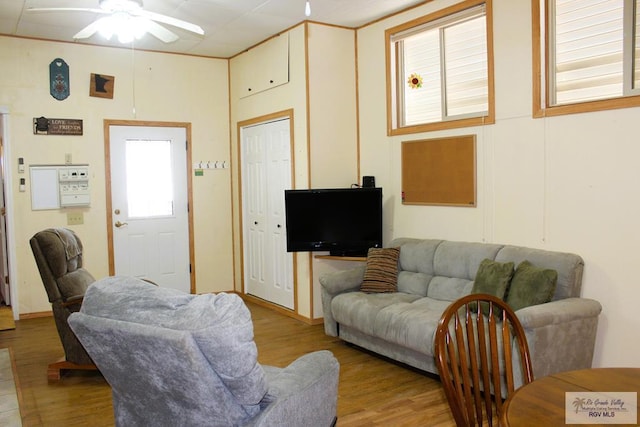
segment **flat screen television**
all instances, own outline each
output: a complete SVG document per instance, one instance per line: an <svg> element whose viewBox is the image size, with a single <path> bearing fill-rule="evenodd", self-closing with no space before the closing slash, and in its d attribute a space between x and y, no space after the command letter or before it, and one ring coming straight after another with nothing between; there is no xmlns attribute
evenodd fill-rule
<svg viewBox="0 0 640 427"><path fill-rule="evenodd" d="M372 247L382 247L382 188L333 188L325 189L285 190L287 252L312 251L329 251L332 256L366 256L368 249Z"/></svg>

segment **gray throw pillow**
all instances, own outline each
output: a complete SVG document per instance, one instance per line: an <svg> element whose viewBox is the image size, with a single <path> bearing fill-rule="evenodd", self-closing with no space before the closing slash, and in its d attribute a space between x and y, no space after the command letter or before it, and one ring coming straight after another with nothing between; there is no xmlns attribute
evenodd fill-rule
<svg viewBox="0 0 640 427"><path fill-rule="evenodd" d="M558 275L556 270L535 267L530 262L525 260L520 263L515 272L508 291L506 301L511 307L515 311L525 307L545 303L551 301L556 288Z"/></svg>

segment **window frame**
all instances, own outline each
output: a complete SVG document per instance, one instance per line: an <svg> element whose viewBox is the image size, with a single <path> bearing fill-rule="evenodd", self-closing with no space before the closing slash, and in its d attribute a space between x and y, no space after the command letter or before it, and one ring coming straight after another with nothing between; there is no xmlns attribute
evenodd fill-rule
<svg viewBox="0 0 640 427"><path fill-rule="evenodd" d="M387 104L387 136L408 134L489 124L495 123L495 115L493 35L493 23L492 0L467 0L455 5L437 11L386 30L385 35L386 96ZM487 110L485 114L480 116L452 119L429 123L394 127L394 116L398 115L397 86L396 69L391 65L399 62L399 58L392 58L392 40L395 34L409 31L413 28L427 25L432 22L483 4L485 5L486 21L487 67L487 89L488 93L487 102Z"/></svg>
<svg viewBox="0 0 640 427"><path fill-rule="evenodd" d="M551 78L551 72L549 68L551 51L549 45L552 39L549 30L549 16L547 12L550 0L532 0L532 70L533 81L532 86L533 97L532 114L533 118L538 118L588 112L592 112L640 106L640 89L636 88L632 90L635 94L624 95L614 98L595 100L559 105L550 105L549 100L551 99L549 82ZM631 81L627 70L623 68L623 85L626 90ZM625 57L630 54L628 37L625 37L623 53ZM627 12L623 19L628 20ZM544 1L544 9L540 5ZM626 2L631 0L623 0Z"/></svg>

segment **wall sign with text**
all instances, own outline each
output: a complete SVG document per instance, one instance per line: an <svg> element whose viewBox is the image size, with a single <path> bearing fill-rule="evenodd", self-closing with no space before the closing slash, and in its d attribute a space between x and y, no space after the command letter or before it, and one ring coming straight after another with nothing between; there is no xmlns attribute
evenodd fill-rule
<svg viewBox="0 0 640 427"><path fill-rule="evenodd" d="M50 118L40 117L33 119L33 128L34 134L43 135L83 135L83 121L80 119L70 119Z"/></svg>

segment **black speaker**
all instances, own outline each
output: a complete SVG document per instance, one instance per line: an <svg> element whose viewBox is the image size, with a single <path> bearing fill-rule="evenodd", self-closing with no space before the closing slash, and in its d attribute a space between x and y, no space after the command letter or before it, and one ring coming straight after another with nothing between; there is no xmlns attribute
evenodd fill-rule
<svg viewBox="0 0 640 427"><path fill-rule="evenodd" d="M362 187L365 188L371 188L375 187L375 177L373 176L363 176L362 183Z"/></svg>

